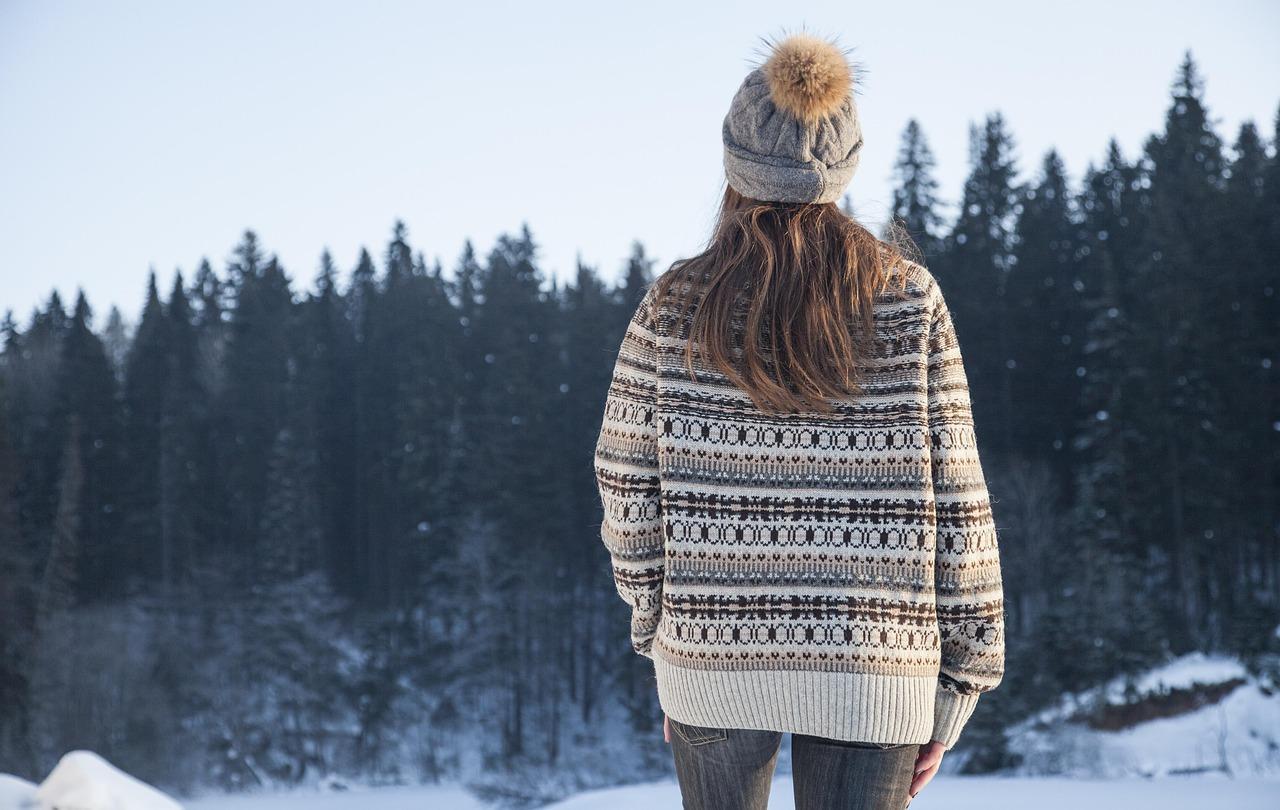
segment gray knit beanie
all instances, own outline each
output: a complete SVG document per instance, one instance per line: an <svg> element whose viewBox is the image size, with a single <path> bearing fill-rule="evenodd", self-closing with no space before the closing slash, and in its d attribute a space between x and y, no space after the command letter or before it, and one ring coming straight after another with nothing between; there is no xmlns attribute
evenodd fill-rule
<svg viewBox="0 0 1280 810"><path fill-rule="evenodd" d="M796 203L825 203L837 200L851 180L859 161L862 137L853 91L853 70L840 49L833 42L805 34L794 34L774 45L767 60L748 75L734 97L723 124L724 164L729 185L743 195L757 200Z"/></svg>

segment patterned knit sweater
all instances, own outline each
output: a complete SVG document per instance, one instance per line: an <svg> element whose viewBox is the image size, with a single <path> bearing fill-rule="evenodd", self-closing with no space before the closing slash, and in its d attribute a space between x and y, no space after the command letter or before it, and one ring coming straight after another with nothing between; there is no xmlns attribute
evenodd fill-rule
<svg viewBox="0 0 1280 810"><path fill-rule="evenodd" d="M669 717L693 725L777 730L844 740L889 743L955 743L982 693L996 687L1003 675L1003 599L997 535L976 444L967 381L952 319L939 287L926 268L908 261L893 271L905 273L905 295L891 286L874 305L878 349L869 360L860 396L837 401L835 413L777 414L758 410L744 392L695 358L698 382L690 380L683 354L688 327L671 307L658 307L652 287L630 321L618 354L595 452L595 471L603 507L602 539L610 554L616 590L632 609L631 636L635 650L653 661L660 706Z"/></svg>

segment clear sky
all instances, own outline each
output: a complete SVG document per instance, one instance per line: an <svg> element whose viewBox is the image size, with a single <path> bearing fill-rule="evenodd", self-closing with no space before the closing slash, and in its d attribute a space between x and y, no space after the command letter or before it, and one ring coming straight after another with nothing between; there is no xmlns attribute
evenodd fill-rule
<svg viewBox="0 0 1280 810"><path fill-rule="evenodd" d="M83 285L101 321L112 302L133 318L141 305L147 268L155 267L166 290L177 267L189 275L203 256L221 270L241 232L252 227L303 289L310 286L323 247L348 271L363 244L380 257L395 218L406 221L414 248L450 267L468 236L485 253L497 235L529 222L546 272L569 278L578 254L613 279L636 238L664 265L704 243L722 182L720 124L731 97L758 54L759 36L800 28L836 36L867 69L858 79L866 148L850 190L858 215L871 226L883 221L899 134L910 117L919 118L938 159L943 196L954 203L967 169L967 128L993 110L1003 111L1016 138L1021 172L1030 177L1051 145L1062 152L1073 183L1114 135L1130 157L1162 122L1170 85L1183 52L1190 47L1206 78L1207 103L1228 143L1246 118L1271 137L1280 93L1280 3L1274 2L776 2L334 2L80 2L0 0L0 311L11 308L24 325L33 306L57 286L68 302Z"/></svg>

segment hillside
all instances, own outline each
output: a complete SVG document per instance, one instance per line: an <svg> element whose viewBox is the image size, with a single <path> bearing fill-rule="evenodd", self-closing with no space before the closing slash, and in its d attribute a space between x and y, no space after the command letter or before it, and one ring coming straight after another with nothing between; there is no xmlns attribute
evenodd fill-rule
<svg viewBox="0 0 1280 810"><path fill-rule="evenodd" d="M1135 678L1120 678L1082 693L1064 695L1056 705L1009 729L1010 749L1022 754L1019 774L1088 777L1157 776L1213 773L1236 776L1280 776L1280 692L1273 677L1251 674L1239 660L1196 653L1178 659Z"/></svg>

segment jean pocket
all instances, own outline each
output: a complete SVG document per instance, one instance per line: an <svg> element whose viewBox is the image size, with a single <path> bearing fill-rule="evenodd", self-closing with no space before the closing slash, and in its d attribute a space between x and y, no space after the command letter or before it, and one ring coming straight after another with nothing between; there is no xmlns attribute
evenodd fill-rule
<svg viewBox="0 0 1280 810"><path fill-rule="evenodd" d="M705 727L687 724L668 717L671 728L688 744L694 746L703 745L727 739L727 729L710 727Z"/></svg>
<svg viewBox="0 0 1280 810"><path fill-rule="evenodd" d="M866 748L875 750L888 751L902 749L908 747L912 743L888 743L861 741L845 741L840 744L850 747L861 748Z"/></svg>

